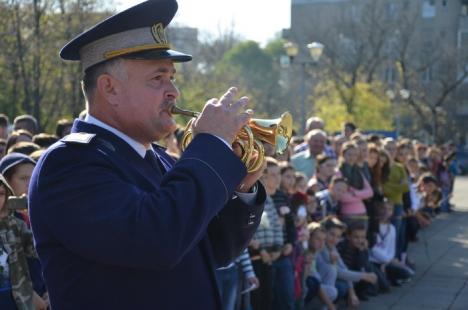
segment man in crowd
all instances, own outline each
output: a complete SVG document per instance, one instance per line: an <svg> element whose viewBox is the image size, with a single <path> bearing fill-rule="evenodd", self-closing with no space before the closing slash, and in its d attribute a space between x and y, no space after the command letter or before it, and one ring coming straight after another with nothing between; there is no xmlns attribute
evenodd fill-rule
<svg viewBox="0 0 468 310"><path fill-rule="evenodd" d="M14 130L18 130L23 129L28 131L29 132L33 135L37 134L38 132L38 124L36 119L31 115L30 115L24 114L26 115L21 115L16 117L14 120Z"/></svg>
<svg viewBox="0 0 468 310"><path fill-rule="evenodd" d="M237 133L249 120L251 113L244 110L249 98L234 99L238 90L232 87L219 99L209 99L193 127L194 139L175 164L162 147L152 143L166 136L176 128L171 112L179 93L174 84L174 62L190 61L192 56L171 50L163 31L178 10L174 0L153 0L141 3L109 18L73 39L59 53L63 59L81 61L84 76L82 84L88 112L84 120L76 120L70 135L48 149L37 165L31 181L30 212L36 247L43 266L52 308L61 309L221 309L214 272L215 268L228 265L246 246L259 223L266 195L263 186L257 181L263 170L247 174L245 166L232 150L231 145Z"/></svg>
<svg viewBox="0 0 468 310"><path fill-rule="evenodd" d="M310 178L314 175L316 168L316 156L324 152L327 137L325 131L318 129L314 129L307 133L305 139L309 148L305 150L294 155L291 160L292 164L296 170L306 174L307 177Z"/></svg>

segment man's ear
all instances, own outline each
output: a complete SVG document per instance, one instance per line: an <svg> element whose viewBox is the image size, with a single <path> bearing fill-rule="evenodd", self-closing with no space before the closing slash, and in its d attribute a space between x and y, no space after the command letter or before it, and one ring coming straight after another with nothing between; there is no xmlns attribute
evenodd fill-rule
<svg viewBox="0 0 468 310"><path fill-rule="evenodd" d="M100 93L103 98L105 98L108 103L112 106L118 106L119 102L119 94L121 89L119 81L112 76L108 74L101 74L97 79L96 86L98 93Z"/></svg>

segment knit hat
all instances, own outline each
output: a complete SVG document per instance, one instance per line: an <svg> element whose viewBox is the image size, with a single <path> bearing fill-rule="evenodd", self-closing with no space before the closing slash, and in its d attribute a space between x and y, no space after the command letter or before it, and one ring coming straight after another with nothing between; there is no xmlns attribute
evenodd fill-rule
<svg viewBox="0 0 468 310"><path fill-rule="evenodd" d="M17 165L21 164L28 163L35 165L36 163L32 158L24 154L13 152L12 152L3 157L0 161L0 172L3 176L9 170Z"/></svg>

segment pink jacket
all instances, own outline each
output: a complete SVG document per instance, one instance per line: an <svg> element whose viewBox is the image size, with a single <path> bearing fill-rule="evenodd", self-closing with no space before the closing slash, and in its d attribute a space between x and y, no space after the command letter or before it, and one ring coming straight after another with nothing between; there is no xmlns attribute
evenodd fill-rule
<svg viewBox="0 0 468 310"><path fill-rule="evenodd" d="M340 202L340 215L359 215L366 214L366 208L364 204L363 200L373 197L373 191L371 186L367 180L363 175L364 186L362 190L358 190L348 185L348 191L341 197ZM336 175L341 176L340 171Z"/></svg>

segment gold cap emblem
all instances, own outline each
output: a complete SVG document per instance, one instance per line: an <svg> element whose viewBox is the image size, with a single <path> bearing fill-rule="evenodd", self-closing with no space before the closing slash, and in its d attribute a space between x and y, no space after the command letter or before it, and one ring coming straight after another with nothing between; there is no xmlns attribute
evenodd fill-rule
<svg viewBox="0 0 468 310"><path fill-rule="evenodd" d="M156 43L159 44L168 45L168 41L166 37L164 28L162 23L157 23L151 27L151 31L152 35L155 40Z"/></svg>

